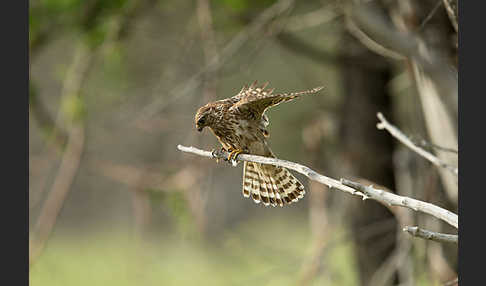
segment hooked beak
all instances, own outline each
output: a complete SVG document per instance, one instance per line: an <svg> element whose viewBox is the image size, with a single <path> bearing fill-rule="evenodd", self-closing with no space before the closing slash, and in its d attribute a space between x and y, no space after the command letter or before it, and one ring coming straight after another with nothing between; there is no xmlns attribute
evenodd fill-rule
<svg viewBox="0 0 486 286"><path fill-rule="evenodd" d="M200 132L203 130L203 127L197 127L197 131Z"/></svg>

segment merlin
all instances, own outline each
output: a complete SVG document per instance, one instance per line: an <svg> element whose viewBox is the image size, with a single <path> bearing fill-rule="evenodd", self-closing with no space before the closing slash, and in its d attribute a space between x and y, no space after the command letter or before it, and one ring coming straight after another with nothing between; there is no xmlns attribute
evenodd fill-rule
<svg viewBox="0 0 486 286"><path fill-rule="evenodd" d="M201 132L205 126L209 128L221 144L223 149L230 153L227 159L229 161L233 160L242 153L276 158L274 154L269 147L266 138L270 136L267 128L269 121L265 113L268 108L299 97L300 95L316 93L324 87L318 87L305 91L289 93L272 94L274 89L265 89L268 83L258 87L256 81L249 86L244 86L238 94L229 98L212 102L200 107L195 116L196 129ZM243 196L247 198L251 197L256 204L262 202L266 207L270 205L283 207L297 201L303 197L305 193L304 187L287 169L276 166L245 161L243 169L243 184L242 188Z"/></svg>

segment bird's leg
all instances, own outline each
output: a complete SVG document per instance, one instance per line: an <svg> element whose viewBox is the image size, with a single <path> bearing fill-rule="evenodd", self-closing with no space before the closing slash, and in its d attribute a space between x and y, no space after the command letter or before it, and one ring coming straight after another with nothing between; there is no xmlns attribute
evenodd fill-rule
<svg viewBox="0 0 486 286"><path fill-rule="evenodd" d="M228 156L227 160L234 166L236 166L238 162L236 160L237 156L242 153L244 153L244 150L240 149L234 149L236 150L232 150Z"/></svg>
<svg viewBox="0 0 486 286"><path fill-rule="evenodd" d="M224 151L230 153L227 158L222 159L225 161L229 161L231 153L235 150L231 148L226 149L223 147L221 147L221 151Z"/></svg>
<svg viewBox="0 0 486 286"><path fill-rule="evenodd" d="M234 149L236 150L231 150L227 158L228 162L229 161L236 159L236 157L240 154L244 152L242 149Z"/></svg>

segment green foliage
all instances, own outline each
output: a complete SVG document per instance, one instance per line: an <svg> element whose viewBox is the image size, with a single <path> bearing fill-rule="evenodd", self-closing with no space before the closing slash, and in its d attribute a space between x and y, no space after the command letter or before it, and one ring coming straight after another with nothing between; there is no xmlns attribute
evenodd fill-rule
<svg viewBox="0 0 486 286"><path fill-rule="evenodd" d="M102 21L102 22L98 24L93 26L91 29L87 30L85 34L84 35L85 40L89 47L94 48L100 45L104 42L105 38L107 35L110 27L109 22L105 21Z"/></svg>
<svg viewBox="0 0 486 286"><path fill-rule="evenodd" d="M43 6L47 13L63 13L75 11L75 10L80 8L84 3L86 1L80 0L45 0L41 1L41 6Z"/></svg>
<svg viewBox="0 0 486 286"><path fill-rule="evenodd" d="M29 37L31 43L39 38L39 33L45 29L54 30L57 32L64 29L71 29L88 32L90 35L89 37L91 42L98 43L105 31L104 24L109 17L113 15L117 15L123 12L127 0L98 0L94 1L80 0L44 0L35 5L31 5L29 12Z"/></svg>
<svg viewBox="0 0 486 286"><path fill-rule="evenodd" d="M260 9L268 6L276 2L276 0L217 0L215 2L231 9L238 12L242 12L253 9L253 8L258 9Z"/></svg>
<svg viewBox="0 0 486 286"><path fill-rule="evenodd" d="M59 22L62 18L62 26L66 26L71 21L75 20L82 10L85 3L83 0L44 0L35 5L30 5L29 16L29 35L35 37L40 30L52 24L61 25Z"/></svg>

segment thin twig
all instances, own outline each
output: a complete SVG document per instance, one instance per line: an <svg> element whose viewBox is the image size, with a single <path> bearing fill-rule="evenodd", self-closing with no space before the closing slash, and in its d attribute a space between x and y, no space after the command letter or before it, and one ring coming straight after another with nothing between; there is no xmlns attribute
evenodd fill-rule
<svg viewBox="0 0 486 286"><path fill-rule="evenodd" d="M416 226L412 227L413 226L407 226L403 228L403 232L408 232L410 235L421 238L429 240L431 240L439 242L458 243L458 235L445 234L431 231L420 228Z"/></svg>
<svg viewBox="0 0 486 286"><path fill-rule="evenodd" d="M267 24L285 12L292 8L295 0L280 0L265 10L248 25L234 37L231 40L228 44L223 47L217 56L212 58L207 64L189 78L176 85L174 88L167 92L167 96L160 96L145 107L136 116L135 121L143 120L152 117L178 98L191 94L201 83L201 81L207 73L213 73L223 67L227 61L232 59L237 52L248 42L250 38L255 37L255 35L264 35L263 31Z"/></svg>
<svg viewBox="0 0 486 286"><path fill-rule="evenodd" d="M335 66L352 65L361 66L367 68L378 68L382 66L382 64L376 61L342 53L338 53L338 54L322 49L316 45L313 45L288 32L282 32L275 36L275 38L281 46L289 50L297 55L302 55L320 63L326 64L337 65Z"/></svg>
<svg viewBox="0 0 486 286"><path fill-rule="evenodd" d="M377 129L385 129L394 137L421 156L428 160L432 163L438 167L444 168L450 171L457 176L458 174L458 169L445 163L434 155L419 147L415 144L402 132L396 127L388 122L384 116L380 112L376 114L380 121L377 125Z"/></svg>
<svg viewBox="0 0 486 286"><path fill-rule="evenodd" d="M437 145L427 141L423 139L414 139L411 135L410 140L416 145L417 145L428 148L447 152L452 153L458 154L458 150L453 148L449 148Z"/></svg>
<svg viewBox="0 0 486 286"><path fill-rule="evenodd" d="M438 0L436 4L429 14L426 17L422 22L418 28L418 31L421 31L426 24L433 16L441 5L442 4L442 0Z"/></svg>
<svg viewBox="0 0 486 286"><path fill-rule="evenodd" d="M426 213L444 221L458 229L458 216L450 211L429 203L376 189L370 186L366 187L358 183L343 179L340 181L334 179L320 174L306 166L296 163L280 159L244 154L239 154L236 159L238 161L247 161L284 167L298 172L313 180L328 186L330 189L334 188L352 195L360 196L363 200L368 199L372 199L384 204L392 206L399 206L408 208L420 212ZM193 147L189 147L178 145L177 148L181 151L195 154L203 157L225 159L229 153L225 151L206 151Z"/></svg>
<svg viewBox="0 0 486 286"><path fill-rule="evenodd" d="M365 46L370 50L381 56L392 59L397 60L405 60L406 57L397 52L387 48L375 41L359 28L352 20L348 18L346 22L346 27L349 32L355 37Z"/></svg>
<svg viewBox="0 0 486 286"><path fill-rule="evenodd" d="M303 14L288 17L288 22L285 28L285 32L294 32L318 26L323 24L328 23L334 20L342 15L341 13L333 10L333 9L326 5L319 9Z"/></svg>
<svg viewBox="0 0 486 286"><path fill-rule="evenodd" d="M457 105L458 83L457 70L449 63L432 49L415 33L402 31L395 28L393 24L389 22L381 10L377 9L372 3L364 4L352 5L346 14L360 30L364 32L367 36L379 45L408 58L417 64L420 68L432 81L435 85L442 99L447 101L447 106L455 109L448 111L456 115Z"/></svg>

